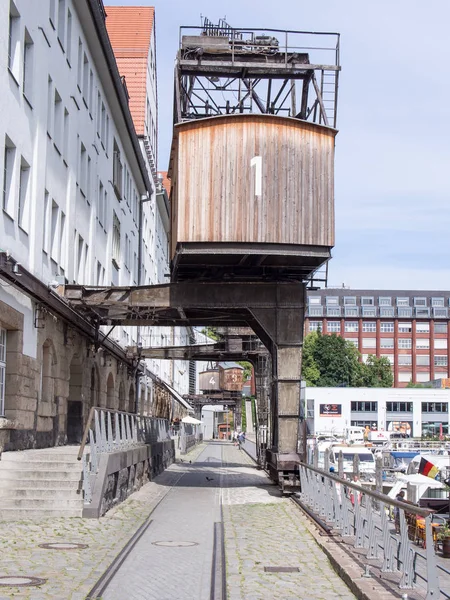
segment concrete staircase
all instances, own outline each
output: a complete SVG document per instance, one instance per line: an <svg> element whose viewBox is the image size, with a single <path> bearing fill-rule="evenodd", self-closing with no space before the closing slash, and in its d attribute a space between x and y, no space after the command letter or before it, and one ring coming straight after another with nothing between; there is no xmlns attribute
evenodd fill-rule
<svg viewBox="0 0 450 600"><path fill-rule="evenodd" d="M57 517L81 517L83 505L83 499L81 490L82 470L82 462L77 460L78 446L64 446L53 448L8 452L3 452L0 461L0 521L48 518Z"/></svg>

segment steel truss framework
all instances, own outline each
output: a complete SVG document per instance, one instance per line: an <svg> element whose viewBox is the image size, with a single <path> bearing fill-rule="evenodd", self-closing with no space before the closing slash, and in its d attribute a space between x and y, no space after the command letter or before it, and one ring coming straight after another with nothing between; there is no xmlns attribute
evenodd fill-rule
<svg viewBox="0 0 450 600"><path fill-rule="evenodd" d="M180 32L180 46L176 63L174 123L213 116L246 113L272 114L300 119L336 128L337 116L337 101L340 66L339 34L294 31L232 28L222 21L217 27L206 21L202 27L181 27Z"/></svg>

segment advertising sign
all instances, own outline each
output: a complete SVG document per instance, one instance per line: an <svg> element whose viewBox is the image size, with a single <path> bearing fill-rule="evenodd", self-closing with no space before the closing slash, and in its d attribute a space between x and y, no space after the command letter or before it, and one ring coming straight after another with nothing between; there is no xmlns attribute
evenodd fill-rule
<svg viewBox="0 0 450 600"><path fill-rule="evenodd" d="M333 417L338 416L342 416L342 405L340 404L320 404L320 416L322 417L326 417L328 416Z"/></svg>

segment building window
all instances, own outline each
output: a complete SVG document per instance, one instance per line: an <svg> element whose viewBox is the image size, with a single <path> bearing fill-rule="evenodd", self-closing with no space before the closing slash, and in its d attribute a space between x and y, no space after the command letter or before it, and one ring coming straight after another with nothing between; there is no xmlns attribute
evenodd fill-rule
<svg viewBox="0 0 450 600"><path fill-rule="evenodd" d="M119 148L115 139L114 138L113 151L113 187L118 200L122 200L122 189L123 169L122 164L120 159L121 155Z"/></svg>
<svg viewBox="0 0 450 600"><path fill-rule="evenodd" d="M426 297L414 297L414 306L417 307L426 307L427 305L427 301Z"/></svg>
<svg viewBox="0 0 450 600"><path fill-rule="evenodd" d="M398 364L401 365L399 366L412 365L412 357L411 355L403 354L398 356Z"/></svg>
<svg viewBox="0 0 450 600"><path fill-rule="evenodd" d="M380 338L380 348L390 348L388 349L394 348L394 339L392 338Z"/></svg>
<svg viewBox="0 0 450 600"><path fill-rule="evenodd" d="M448 357L445 355L438 355L434 356L434 366L437 367L447 367L448 365Z"/></svg>
<svg viewBox="0 0 450 600"><path fill-rule="evenodd" d="M340 328L341 330L340 324L341 326L340 321L328 321L327 324L327 331L330 333L340 333Z"/></svg>
<svg viewBox="0 0 450 600"><path fill-rule="evenodd" d="M448 403L446 402L422 402L422 412L428 413L433 412L445 413L448 412Z"/></svg>
<svg viewBox="0 0 450 600"><path fill-rule="evenodd" d="M6 383L5 385L6 377L6 331L4 328L0 328L0 416L4 415L5 401L5 391Z"/></svg>
<svg viewBox="0 0 450 600"><path fill-rule="evenodd" d="M416 332L419 333L429 333L430 329L430 325L429 322L417 322L416 325Z"/></svg>
<svg viewBox="0 0 450 600"><path fill-rule="evenodd" d="M381 322L380 325L380 332L383 333L393 333L394 331L394 323L392 322Z"/></svg>
<svg viewBox="0 0 450 600"><path fill-rule="evenodd" d="M413 410L413 403L411 402L395 402L389 401L387 402L386 403L386 411L389 412L412 412Z"/></svg>
<svg viewBox="0 0 450 600"><path fill-rule="evenodd" d="M29 223L29 188L30 166L22 156L21 161L19 187L18 221L18 225L25 231L28 231Z"/></svg>
<svg viewBox="0 0 450 600"><path fill-rule="evenodd" d="M359 316L359 307L355 306L356 307L352 307L346 306L344 309L345 316L348 317L355 317Z"/></svg>
<svg viewBox="0 0 450 600"><path fill-rule="evenodd" d="M104 194L104 187L101 181L99 182L98 193L98 205L97 209L99 225L103 227L105 224L105 217Z"/></svg>
<svg viewBox="0 0 450 600"><path fill-rule="evenodd" d="M362 331L365 332L376 332L376 322L368 321L362 323Z"/></svg>
<svg viewBox="0 0 450 600"><path fill-rule="evenodd" d="M8 67L10 72L14 77L17 83L19 82L20 60L20 14L13 2L10 3L9 22L8 55Z"/></svg>
<svg viewBox="0 0 450 600"><path fill-rule="evenodd" d="M80 162L79 166L80 166L79 180L80 190L84 197L86 197L86 191L87 169L87 152L85 147L82 142L80 145Z"/></svg>
<svg viewBox="0 0 450 600"><path fill-rule="evenodd" d="M356 321L347 321L349 322L345 322L344 328L345 332L358 332L358 322Z"/></svg>
<svg viewBox="0 0 450 600"><path fill-rule="evenodd" d="M446 323L435 323L434 326L434 333L437 334L446 334L447 332L448 327Z"/></svg>
<svg viewBox="0 0 450 600"><path fill-rule="evenodd" d="M358 339L352 338L345 338L345 340L346 342L351 344L357 348L358 348Z"/></svg>
<svg viewBox="0 0 450 600"><path fill-rule="evenodd" d="M33 73L34 51L34 44L32 39L27 29L25 29L24 45L23 66L23 93L29 102L31 102L33 94Z"/></svg>
<svg viewBox="0 0 450 600"><path fill-rule="evenodd" d="M412 323L410 322L399 322L398 327L398 332L401 333L411 333L412 329Z"/></svg>
<svg viewBox="0 0 450 600"><path fill-rule="evenodd" d="M351 420L351 426L357 427L361 427L365 428L367 427L376 429L377 427L377 423L372 421L373 420Z"/></svg>
<svg viewBox="0 0 450 600"><path fill-rule="evenodd" d="M115 263L118 268L120 264L120 225L121 227L120 221L115 212L113 212L113 227L112 250L112 258Z"/></svg>
<svg viewBox="0 0 450 600"><path fill-rule="evenodd" d="M394 363L394 355L392 354L381 354L381 356L387 359L392 366Z"/></svg>
<svg viewBox="0 0 450 600"><path fill-rule="evenodd" d="M16 148L8 136L5 137L4 158L3 183L3 196L2 209L12 218L14 218L14 172L16 152Z"/></svg>
<svg viewBox="0 0 450 600"><path fill-rule="evenodd" d="M364 306L366 307L362 307L361 312L362 310L362 316L365 317L376 317L377 315L377 309L376 307L372 307Z"/></svg>
<svg viewBox="0 0 450 600"><path fill-rule="evenodd" d="M72 34L72 15L69 9L68 8L67 15L67 49L66 47L67 55L67 61L69 62L69 66L70 66L71 56Z"/></svg>
<svg viewBox="0 0 450 600"><path fill-rule="evenodd" d="M83 89L82 87L83 100L87 108L88 107L89 91L89 62L86 53L84 53L83 60Z"/></svg>
<svg viewBox="0 0 450 600"><path fill-rule="evenodd" d="M429 354L425 354L427 355L416 355L416 365L419 366L429 366L430 364L430 359Z"/></svg>
<svg viewBox="0 0 450 600"><path fill-rule="evenodd" d="M311 306L310 308L309 306L308 315L310 316L319 317L323 316L323 307L321 306Z"/></svg>
<svg viewBox="0 0 450 600"><path fill-rule="evenodd" d="M81 92L82 79L83 59L83 48L81 39L79 37L78 52L78 60L77 79L77 83L79 91Z"/></svg>
<svg viewBox="0 0 450 600"><path fill-rule="evenodd" d="M374 337L370 338L363 338L362 343L362 347L365 348L376 348L376 338Z"/></svg>
<svg viewBox="0 0 450 600"><path fill-rule="evenodd" d="M430 309L428 308L417 308L416 307L415 312L416 317L420 317L421 318L430 316Z"/></svg>
<svg viewBox="0 0 450 600"><path fill-rule="evenodd" d="M444 299L443 297L435 297L431 298L431 306L434 307L443 307L445 306Z"/></svg>
<svg viewBox="0 0 450 600"><path fill-rule="evenodd" d="M58 152L61 153L63 146L63 110L62 99L57 90L55 88L54 97L54 127L53 134L54 143Z"/></svg>
<svg viewBox="0 0 450 600"><path fill-rule="evenodd" d="M308 296L308 304L311 305L321 305L321 297L319 296Z"/></svg>
<svg viewBox="0 0 450 600"><path fill-rule="evenodd" d="M374 297L370 297L362 296L361 299L361 305L364 306L374 306Z"/></svg>
<svg viewBox="0 0 450 600"><path fill-rule="evenodd" d="M398 308L398 317L401 318L407 318L412 316L412 308L408 308L404 307L405 308Z"/></svg>
<svg viewBox="0 0 450 600"><path fill-rule="evenodd" d="M56 0L50 0L49 17L50 22L53 28L54 29L55 29L56 17Z"/></svg>
<svg viewBox="0 0 450 600"><path fill-rule="evenodd" d="M344 296L343 303L344 301L344 306L356 306L356 296L352 296L348 297L349 296Z"/></svg>
<svg viewBox="0 0 450 600"><path fill-rule="evenodd" d="M410 299L407 297L397 297L396 301L397 307L409 307L410 305Z"/></svg>
<svg viewBox="0 0 450 600"><path fill-rule="evenodd" d="M379 311L380 313L380 317L389 318L391 318L395 316L395 310L392 306L391 308L385 307L380 307Z"/></svg>
<svg viewBox="0 0 450 600"><path fill-rule="evenodd" d="M58 0L58 28L57 33L58 39L62 48L64 48L65 38L65 0Z"/></svg>
<svg viewBox="0 0 450 600"><path fill-rule="evenodd" d="M326 312L327 316L330 317L340 317L341 315L341 307L327 307Z"/></svg>
<svg viewBox="0 0 450 600"><path fill-rule="evenodd" d="M422 339L424 338L420 338L416 339L416 348L419 349L429 349L430 347L430 341L428 338Z"/></svg>
<svg viewBox="0 0 450 600"><path fill-rule="evenodd" d="M309 330L310 332L317 331L321 331L322 329L322 322L320 321L310 321L309 324Z"/></svg>
<svg viewBox="0 0 450 600"><path fill-rule="evenodd" d="M433 316L436 318L443 318L447 319L448 317L448 309L446 308L433 308Z"/></svg>
<svg viewBox="0 0 450 600"><path fill-rule="evenodd" d="M359 402L352 401L351 404L351 411L354 412L377 412L377 401L363 401Z"/></svg>
<svg viewBox="0 0 450 600"><path fill-rule="evenodd" d="M392 301L391 297L379 297L379 306L382 307L390 307L391 305L391 301Z"/></svg>
<svg viewBox="0 0 450 600"><path fill-rule="evenodd" d="M398 348L401 349L411 349L412 347L412 342L411 338L402 338L398 339Z"/></svg>
<svg viewBox="0 0 450 600"><path fill-rule="evenodd" d="M63 126L63 155L65 158L67 162L68 160L69 138L69 113L65 107L64 111Z"/></svg>
<svg viewBox="0 0 450 600"><path fill-rule="evenodd" d="M53 199L52 201L51 214L50 247L51 258L57 263L59 259L59 243L58 245L59 238L58 234L59 220L59 207Z"/></svg>
<svg viewBox="0 0 450 600"><path fill-rule="evenodd" d="M327 296L326 299L326 305L329 306L335 306L339 305L339 297L337 296Z"/></svg>
<svg viewBox="0 0 450 600"><path fill-rule="evenodd" d="M435 339L434 342L434 348L437 349L447 349L447 339Z"/></svg>

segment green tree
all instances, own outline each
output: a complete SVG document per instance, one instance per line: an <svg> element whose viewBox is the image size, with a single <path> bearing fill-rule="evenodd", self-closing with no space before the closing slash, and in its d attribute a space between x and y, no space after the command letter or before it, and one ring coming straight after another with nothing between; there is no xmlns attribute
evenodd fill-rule
<svg viewBox="0 0 450 600"><path fill-rule="evenodd" d="M302 376L308 386L331 387L393 387L393 378L390 363L386 357L377 358L371 355L365 364L360 361L360 354L352 343L335 334L329 335L324 335L319 331L308 334L305 338L303 347Z"/></svg>
<svg viewBox="0 0 450 600"><path fill-rule="evenodd" d="M245 382L249 379L250 379L252 371L252 365L250 362L246 361L237 361L237 365L238 364L244 368L243 377L243 381Z"/></svg>
<svg viewBox="0 0 450 600"><path fill-rule="evenodd" d="M392 387L394 382L390 363L387 357L382 357L378 358L373 355L369 355L365 364L362 364L362 377L363 381L362 385L366 387Z"/></svg>
<svg viewBox="0 0 450 600"><path fill-rule="evenodd" d="M318 332L312 332L305 337L303 345L302 364L302 377L308 386L313 387L317 386L317 382L320 377L320 372L314 358L314 350L319 334Z"/></svg>

